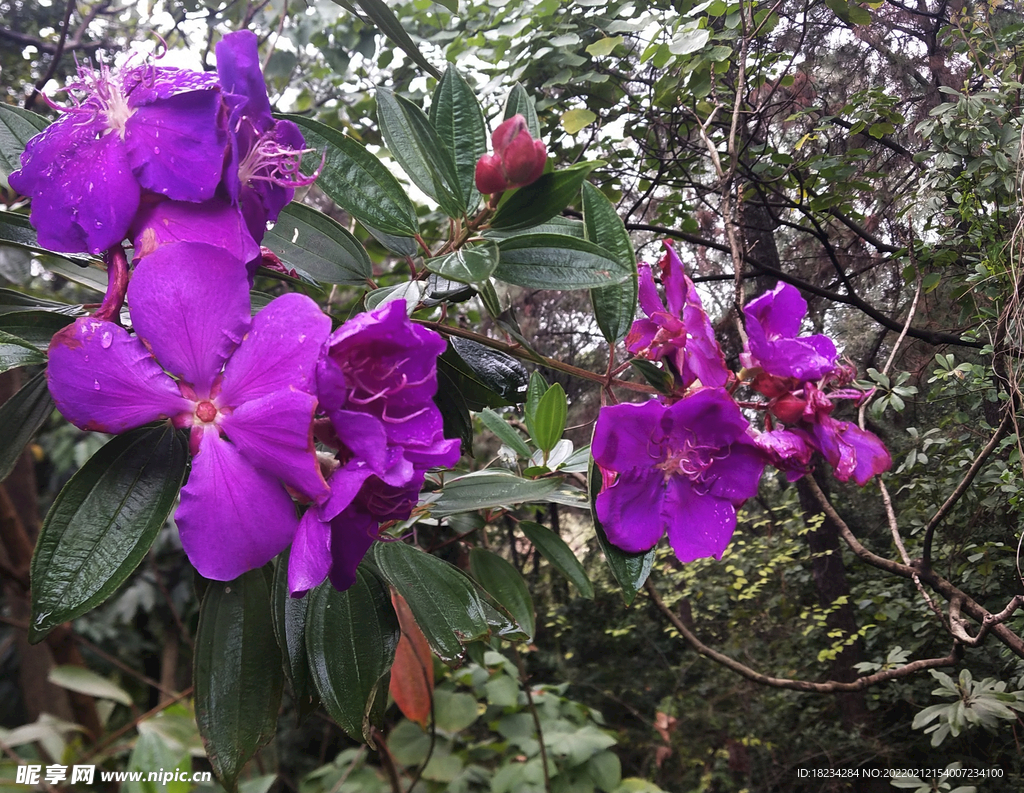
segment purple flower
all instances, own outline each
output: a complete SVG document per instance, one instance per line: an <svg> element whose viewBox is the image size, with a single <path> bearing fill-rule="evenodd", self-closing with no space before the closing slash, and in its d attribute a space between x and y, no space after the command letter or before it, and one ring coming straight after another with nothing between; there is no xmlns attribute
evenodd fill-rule
<svg viewBox="0 0 1024 793"><path fill-rule="evenodd" d="M655 400L642 404L621 404L601 410L593 437L593 457L602 470L604 486L596 501L597 513L612 543L628 552L648 551L666 531L676 556L685 563L708 555L719 558L728 544L736 524L736 507L756 493L766 458L748 434L748 423L728 393L722 388L701 388L669 407Z"/></svg>
<svg viewBox="0 0 1024 793"><path fill-rule="evenodd" d="M54 336L49 352L48 382L52 396L66 418L80 428L118 433L158 419L170 419L175 426L191 428L192 468L175 517L185 552L204 577L226 581L266 563L290 544L298 525L294 504L284 485L313 499L326 497L327 489L315 457L311 429L315 406L315 367L320 350L330 331L330 320L307 297L293 293L274 299L252 319L248 288L235 259L220 249L203 244L179 243L162 246L138 264L127 290L135 337L113 322L84 317Z"/></svg>
<svg viewBox="0 0 1024 793"><path fill-rule="evenodd" d="M212 75L146 64L113 72L106 68L79 67L77 78L68 84L69 90L83 94L55 123L29 141L21 157L22 167L8 177L12 188L33 199L31 217L41 246L60 251L99 253L122 241L138 207L142 189L174 199L199 202L212 198L221 179L228 138L220 88Z"/></svg>
<svg viewBox="0 0 1024 793"><path fill-rule="evenodd" d="M260 67L257 36L250 31L238 31L224 37L217 45L218 79L226 95L225 100L229 106L230 156L226 171L225 185L229 199L240 208L250 233L257 244L262 241L268 222L276 221L282 208L291 201L296 187L312 184L317 175L305 176L299 171L304 148L304 139L297 125L287 120L277 121L273 119L264 79Z"/></svg>
<svg viewBox="0 0 1024 793"><path fill-rule="evenodd" d="M835 368L837 356L835 345L826 335L814 335L797 338L801 323L807 312L807 303L794 286L779 282L774 289L749 302L744 308L749 347L748 359L744 363L750 367L759 366L767 373L779 377L791 377L801 381L816 380Z"/></svg>
<svg viewBox="0 0 1024 793"><path fill-rule="evenodd" d="M329 478L330 496L306 512L290 558L289 583L293 595L317 585L329 573L336 587L350 586L356 566L371 544L380 522L407 519L417 499L427 468L452 466L459 460L461 443L456 439L444 439L441 413L432 400L437 388L436 361L447 345L439 335L411 322L406 314L404 301L395 301L349 320L330 337L317 368L317 385L321 407L329 418L334 437L327 439L340 449L340 468Z"/></svg>
<svg viewBox="0 0 1024 793"><path fill-rule="evenodd" d="M639 302L648 318L634 321L626 339L627 349L635 355L654 361L666 360L681 379L680 387L685 388L698 380L702 386L724 386L730 377L723 354L715 338L714 330L703 308L693 283L685 274L682 264L673 248L666 242L666 252L660 263L667 306L659 298L649 264L639 267Z"/></svg>

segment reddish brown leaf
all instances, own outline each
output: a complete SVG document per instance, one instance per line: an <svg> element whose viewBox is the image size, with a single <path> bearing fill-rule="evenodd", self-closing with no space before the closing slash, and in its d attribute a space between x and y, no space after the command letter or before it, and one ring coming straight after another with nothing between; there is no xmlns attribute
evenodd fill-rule
<svg viewBox="0 0 1024 793"><path fill-rule="evenodd" d="M392 590L392 602L401 627L401 634L391 672L390 692L398 707L405 717L425 728L429 720L434 682L433 661L428 642L417 624L407 603L396 591Z"/></svg>

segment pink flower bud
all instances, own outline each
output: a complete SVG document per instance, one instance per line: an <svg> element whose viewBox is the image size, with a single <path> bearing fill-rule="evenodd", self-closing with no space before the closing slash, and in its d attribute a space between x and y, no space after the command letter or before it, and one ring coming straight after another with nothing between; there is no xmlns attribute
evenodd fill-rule
<svg viewBox="0 0 1024 793"><path fill-rule="evenodd" d="M481 193L496 193L530 184L542 175L547 157L546 148L543 142L531 138L524 116L518 114L499 125L492 135L493 154L481 156L476 168L476 186Z"/></svg>

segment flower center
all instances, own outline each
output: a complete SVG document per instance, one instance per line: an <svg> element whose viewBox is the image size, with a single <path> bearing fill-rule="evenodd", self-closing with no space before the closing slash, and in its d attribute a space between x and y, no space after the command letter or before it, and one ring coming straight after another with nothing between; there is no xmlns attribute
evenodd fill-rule
<svg viewBox="0 0 1024 793"><path fill-rule="evenodd" d="M217 415L218 411L215 405L209 401L202 401L197 405L195 413L196 419L202 423L209 423L213 422Z"/></svg>
<svg viewBox="0 0 1024 793"><path fill-rule="evenodd" d="M711 447L697 445L686 439L680 449L669 448L666 457L655 466L663 471L666 480L675 475L681 475L692 480L701 480L705 471L714 461Z"/></svg>
<svg viewBox="0 0 1024 793"><path fill-rule="evenodd" d="M260 136L256 143L239 164L238 175L241 184L246 185L254 181L265 181L284 188L293 188L305 186L315 182L320 170L309 176L302 174L300 168L303 154L313 151L313 149L296 149L283 145L274 139L272 129Z"/></svg>
<svg viewBox="0 0 1024 793"><path fill-rule="evenodd" d="M125 138L126 124L130 117L135 114L135 109L129 106L122 79L114 78L108 66L104 65L97 70L89 67L79 67L77 80L69 84L69 88L74 88L89 93L99 103L100 111L106 119L106 129L103 134L116 133L121 139Z"/></svg>

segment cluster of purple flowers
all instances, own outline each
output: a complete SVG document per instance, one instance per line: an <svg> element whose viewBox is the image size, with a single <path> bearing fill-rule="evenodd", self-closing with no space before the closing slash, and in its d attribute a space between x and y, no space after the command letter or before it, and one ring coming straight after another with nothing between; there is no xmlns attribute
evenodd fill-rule
<svg viewBox="0 0 1024 793"><path fill-rule="evenodd" d="M667 245L660 266L666 301L660 300L650 266L640 266L640 303L647 317L636 320L627 337L627 347L634 355L667 365L677 386L673 394L641 404L622 404L603 408L594 431L593 454L603 476L603 487L596 500L597 513L611 541L629 552L647 551L667 532L673 550L683 563L707 556L721 557L736 526L736 508L755 494L765 465L774 465L793 482L809 471L816 451L826 458L842 482L852 477L860 485L891 467L891 459L880 438L850 422L832 418L836 398L865 399L865 393L850 387L854 372L839 362L835 343L824 335L798 336L808 306L796 288L783 283L744 307L748 345L741 358L744 369L740 378L730 372L699 297L673 249ZM764 430L755 431L734 398L735 391L746 383L767 400L743 406L765 411Z"/></svg>
<svg viewBox="0 0 1024 793"><path fill-rule="evenodd" d="M229 580L266 563L292 544L289 573L292 595L299 595L329 577L339 589L352 585L356 567L385 522L409 518L429 467L457 463L460 442L443 438L441 414L434 402L437 357L446 345L438 334L411 323L400 300L354 318L333 332L331 321L310 298L292 293L274 299L253 316L248 282L266 226L309 178L298 172L305 142L294 123L273 120L252 32L228 34L217 47L217 76L145 65L119 71L81 69L73 88L86 95L28 144L10 185L32 197L32 217L41 244L59 251L119 252L126 237L134 241L134 268L126 290L133 333L118 324L117 308L79 319L53 337L49 350L48 385L59 410L77 427L117 434L159 419L189 431L192 466L175 517L185 551L198 571L210 579ZM300 520L296 501L308 506Z"/></svg>

